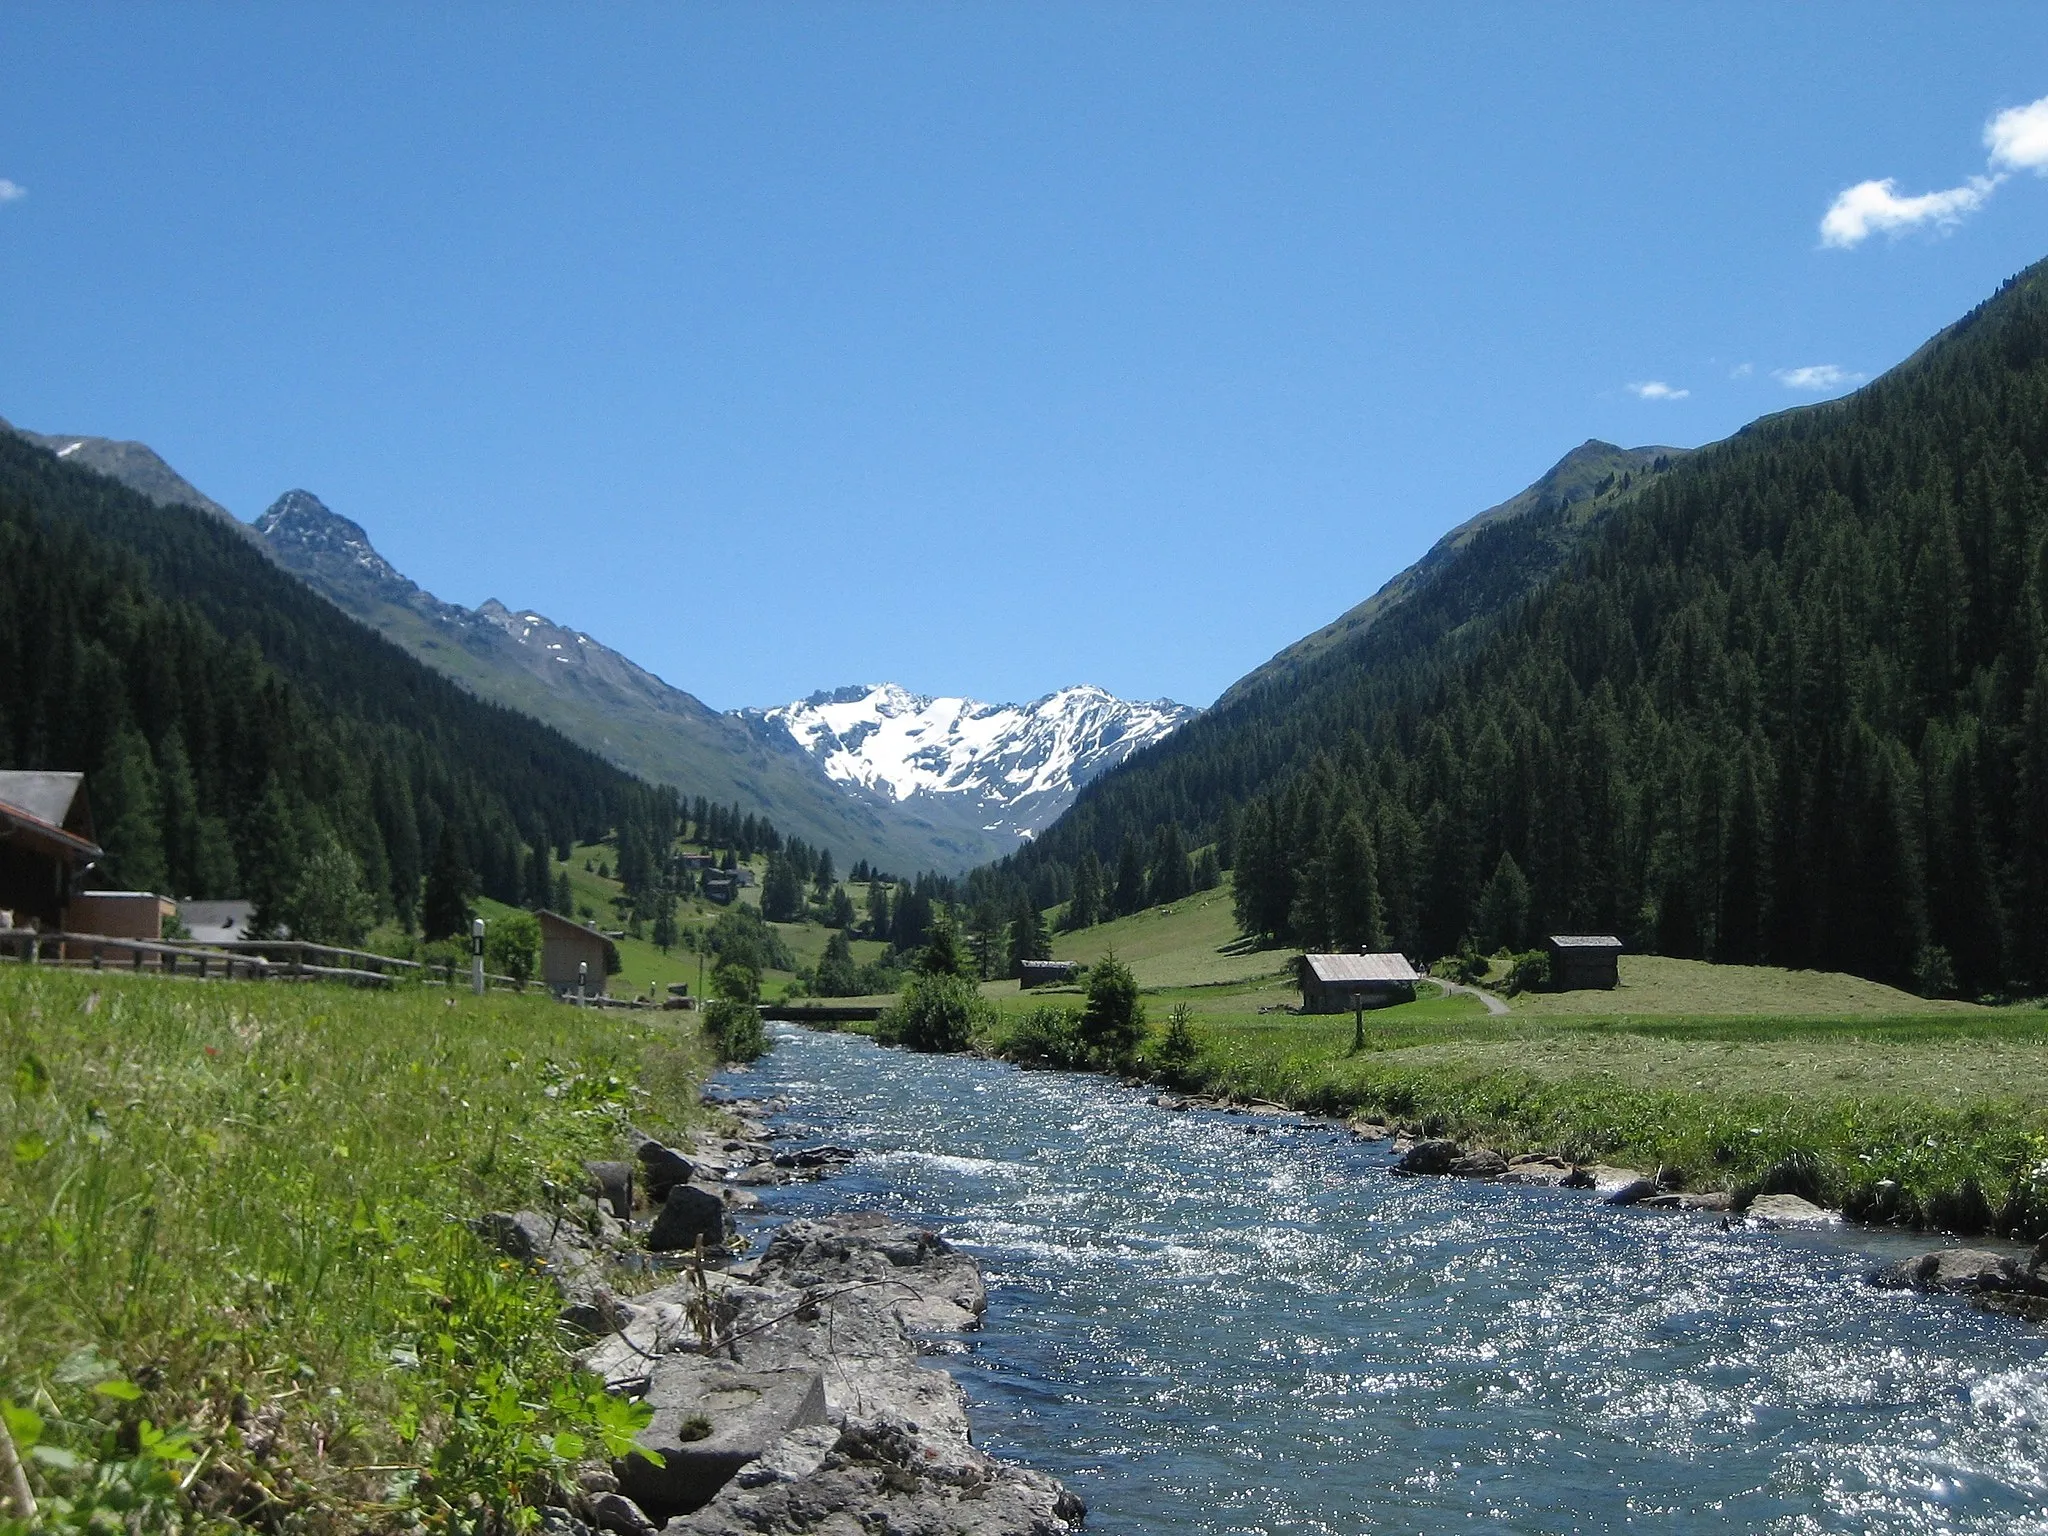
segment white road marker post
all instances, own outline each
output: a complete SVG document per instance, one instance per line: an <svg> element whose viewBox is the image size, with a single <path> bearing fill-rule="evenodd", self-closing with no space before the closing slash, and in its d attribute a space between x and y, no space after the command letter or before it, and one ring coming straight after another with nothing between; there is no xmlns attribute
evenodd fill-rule
<svg viewBox="0 0 2048 1536"><path fill-rule="evenodd" d="M485 990L484 948L485 922L481 918L472 919L472 989L475 995L482 996Z"/></svg>

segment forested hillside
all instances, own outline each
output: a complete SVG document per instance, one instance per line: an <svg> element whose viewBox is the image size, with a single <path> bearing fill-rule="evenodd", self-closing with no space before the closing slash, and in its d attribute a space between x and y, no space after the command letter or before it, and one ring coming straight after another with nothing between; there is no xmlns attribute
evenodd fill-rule
<svg viewBox="0 0 2048 1536"><path fill-rule="evenodd" d="M218 516L162 505L3 431L0 435L0 717L0 767L84 769L115 880L187 896L252 895L278 908L309 863L340 848L353 856L368 897L387 914L413 919L424 872L437 855L468 870L484 893L512 902L537 893L536 848L598 838L609 829L673 823L675 792L651 789L539 723L475 699L346 616L269 561L246 535Z"/></svg>
<svg viewBox="0 0 2048 1536"><path fill-rule="evenodd" d="M1564 515L1539 512L1482 532L1443 577L1357 638L1250 688L1097 784L1031 849L982 877L981 887L1067 887L1086 853L1112 868L1125 843L1149 849L1168 823L1222 847L1248 929L1295 943L1392 943L1423 957L1447 953L1464 938L1519 946L1544 931L1611 930L1666 954L1838 968L1939 993L2048 987L2048 275L2037 265L1885 377L1846 399L1765 419L1630 490L1563 544ZM1517 574L1561 552L1556 573L1520 592Z"/></svg>

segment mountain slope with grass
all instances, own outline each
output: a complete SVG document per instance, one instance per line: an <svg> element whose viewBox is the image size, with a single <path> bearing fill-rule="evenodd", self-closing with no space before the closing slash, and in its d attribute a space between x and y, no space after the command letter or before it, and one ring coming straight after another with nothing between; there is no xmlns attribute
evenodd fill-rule
<svg viewBox="0 0 2048 1536"><path fill-rule="evenodd" d="M1840 970L1933 995L2037 992L2048 987L2048 272L2035 266L1874 383L1843 399L1762 419L1730 438L1581 500L1481 525L1420 589L1280 670L1252 675L1217 708L1096 783L1029 849L978 879L990 899L1060 884L1089 852L1107 867L1175 822L1192 846L1214 839L1235 866L1239 920L1271 940L1317 945L1390 942L1422 958L1445 954L1465 939L1520 948L1545 931L1618 931L1637 948L1682 957Z"/></svg>

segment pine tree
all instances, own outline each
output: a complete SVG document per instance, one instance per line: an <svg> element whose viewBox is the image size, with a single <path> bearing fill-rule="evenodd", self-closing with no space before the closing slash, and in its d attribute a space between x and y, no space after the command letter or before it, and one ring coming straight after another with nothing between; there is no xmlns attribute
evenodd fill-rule
<svg viewBox="0 0 2048 1536"><path fill-rule="evenodd" d="M1168 822L1160 831L1155 841L1153 863L1148 882L1149 904L1156 906L1163 905L1185 898L1193 888L1188 857L1182 833L1178 822Z"/></svg>
<svg viewBox="0 0 2048 1536"><path fill-rule="evenodd" d="M1503 852L1481 895L1477 916L1477 940L1483 952L1520 951L1526 947L1530 900L1529 884L1510 853Z"/></svg>
<svg viewBox="0 0 2048 1536"><path fill-rule="evenodd" d="M1103 897L1103 871L1099 860L1091 848L1082 853L1075 872L1072 891L1063 920L1063 927L1070 931L1091 927L1101 920Z"/></svg>
<svg viewBox="0 0 2048 1536"><path fill-rule="evenodd" d="M1008 974L1013 977L1022 976L1022 962L1050 958L1050 946L1042 915L1027 899L1019 907L1010 924L1008 936L1009 963Z"/></svg>
<svg viewBox="0 0 2048 1536"><path fill-rule="evenodd" d="M473 879L452 824L444 824L427 877L421 904L421 923L423 935L430 941L466 936L471 918L470 897L473 887Z"/></svg>
<svg viewBox="0 0 2048 1536"><path fill-rule="evenodd" d="M1127 835L1122 844L1118 858L1118 871L1113 900L1114 916L1126 916L1141 910L1146 906L1146 884L1142 856L1135 840Z"/></svg>
<svg viewBox="0 0 2048 1536"><path fill-rule="evenodd" d="M1383 918L1374 850L1362 815L1355 810L1344 817L1334 833L1326 860L1332 940L1340 950L1377 951L1384 946Z"/></svg>
<svg viewBox="0 0 2048 1536"><path fill-rule="evenodd" d="M298 884L306 843L298 809L274 772L266 778L246 830L247 839L241 861L247 897L254 903L253 928L257 934L273 933L286 923L286 913Z"/></svg>
<svg viewBox="0 0 2048 1536"><path fill-rule="evenodd" d="M841 997L857 995L859 990L858 970L845 932L841 928L830 935L816 970L812 990L819 997Z"/></svg>
<svg viewBox="0 0 2048 1536"><path fill-rule="evenodd" d="M850 894L844 886L834 886L832 893L828 922L830 926L843 932L852 928L858 919Z"/></svg>
<svg viewBox="0 0 2048 1536"><path fill-rule="evenodd" d="M552 908L558 915L573 918L575 901L574 890L569 870L566 866L557 872L553 883Z"/></svg>
<svg viewBox="0 0 2048 1536"><path fill-rule="evenodd" d="M102 839L118 877L129 890L161 891L167 882L166 856L162 829L164 812L156 767L147 744L139 733L125 728L117 732L96 782L96 796L102 809Z"/></svg>

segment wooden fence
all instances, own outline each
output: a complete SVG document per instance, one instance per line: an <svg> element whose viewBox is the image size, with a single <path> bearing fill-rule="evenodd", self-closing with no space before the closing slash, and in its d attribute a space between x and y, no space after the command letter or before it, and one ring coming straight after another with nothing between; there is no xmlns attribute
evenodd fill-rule
<svg viewBox="0 0 2048 1536"><path fill-rule="evenodd" d="M20 962L92 970L118 969L217 980L321 980L384 988L402 980L451 986L469 984L469 968L452 961L432 965L368 952L293 940L225 941L205 944L189 941L149 941L75 933L0 928L0 952ZM510 976L486 973L486 986L495 990L523 990Z"/></svg>

